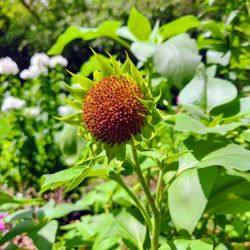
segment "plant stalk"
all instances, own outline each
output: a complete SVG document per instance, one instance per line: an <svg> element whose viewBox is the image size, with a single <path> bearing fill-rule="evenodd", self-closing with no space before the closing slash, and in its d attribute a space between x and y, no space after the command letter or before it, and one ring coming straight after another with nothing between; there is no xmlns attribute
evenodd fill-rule
<svg viewBox="0 0 250 250"><path fill-rule="evenodd" d="M148 226L150 231L152 231L152 223L149 215L146 209L142 203L139 200L136 196L126 184L122 179L120 175L117 175L110 177L114 180L125 190L135 203L140 211L145 220L145 221Z"/></svg>
<svg viewBox="0 0 250 250"><path fill-rule="evenodd" d="M158 242L160 226L160 212L158 208L157 207L146 181L141 170L138 158L137 151L134 145L133 144L131 145L133 158L134 159L135 169L136 173L141 184L143 190L147 198L151 209L153 214L153 225L151 241L151 250L158 250Z"/></svg>

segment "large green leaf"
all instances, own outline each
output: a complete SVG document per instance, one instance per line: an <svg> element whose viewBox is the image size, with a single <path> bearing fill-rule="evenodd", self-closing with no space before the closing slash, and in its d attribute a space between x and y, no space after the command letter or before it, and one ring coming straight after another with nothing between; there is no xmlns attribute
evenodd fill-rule
<svg viewBox="0 0 250 250"><path fill-rule="evenodd" d="M133 52L137 59L143 62L144 62L153 55L154 51L156 45L152 42L145 42L139 41L137 42L133 42L131 46L131 51Z"/></svg>
<svg viewBox="0 0 250 250"><path fill-rule="evenodd" d="M49 174L43 175L41 182L42 182L41 188L41 192L44 192L49 189L54 189L66 183L67 183L81 174L82 170L82 167L74 167L72 168L66 169L53 174Z"/></svg>
<svg viewBox="0 0 250 250"><path fill-rule="evenodd" d="M179 104L184 106L198 109L206 113L211 111L215 107L228 103L235 99L237 96L237 89L233 84L228 81L217 78L206 77L202 74L198 74L184 87L180 93L179 98Z"/></svg>
<svg viewBox="0 0 250 250"><path fill-rule="evenodd" d="M179 175L169 188L168 193L168 202L170 214L173 221L178 231L185 230L191 235L203 213L207 204L208 196L212 188L214 182L216 178L217 172L215 168L208 168L200 170L193 169L189 170Z"/></svg>
<svg viewBox="0 0 250 250"><path fill-rule="evenodd" d="M191 150L192 152L180 158L179 165L179 172L183 171L190 168L202 168L212 166L221 166L229 170L234 169L245 171L250 170L250 151L246 149L239 145L233 144L227 144L224 142L206 140L208 141L197 141L191 138L184 141L185 147L181 149Z"/></svg>
<svg viewBox="0 0 250 250"><path fill-rule="evenodd" d="M131 32L140 40L148 40L151 32L151 25L147 18L137 11L137 9L133 7L131 10L127 24L128 27Z"/></svg>
<svg viewBox="0 0 250 250"><path fill-rule="evenodd" d="M55 220L53 220L38 230L36 231L34 231L28 234L29 236L33 241L36 246L39 250L51 250L55 242L57 229L58 229L58 222Z"/></svg>
<svg viewBox="0 0 250 250"><path fill-rule="evenodd" d="M81 38L87 41L88 40L94 39L99 37L100 35L97 29L98 28L83 28L75 26L72 26L68 28L67 29L62 35L60 35L56 42L50 49L48 52L49 55L53 55L62 53L63 50L66 45L72 41L78 38Z"/></svg>
<svg viewBox="0 0 250 250"><path fill-rule="evenodd" d="M244 213L250 211L250 183L239 177L225 174L220 174L217 178L209 199L206 209L206 211L210 213L223 214L231 214Z"/></svg>
<svg viewBox="0 0 250 250"><path fill-rule="evenodd" d="M201 26L201 25L200 21L194 16L192 15L189 15L182 17L175 20L164 25L160 27L159 32L161 35L163 40L164 40L172 36L174 36L181 33L184 33L190 29L195 28Z"/></svg>
<svg viewBox="0 0 250 250"><path fill-rule="evenodd" d="M116 218L116 222L119 229L123 238L128 240L135 245L138 249L142 250L144 249L143 246L145 240L146 234L146 226L145 226L142 224L130 214L124 211L123 210Z"/></svg>
<svg viewBox="0 0 250 250"><path fill-rule="evenodd" d="M203 239L190 240L186 239L177 239L173 241L164 244L158 249L161 250L174 250L172 249L179 250L213 250L213 242L211 239L205 238Z"/></svg>
<svg viewBox="0 0 250 250"><path fill-rule="evenodd" d="M187 34L181 34L170 39L166 42L162 44L156 46L155 51L153 57L154 64L156 69L161 75L165 77L169 80L170 84L174 85L180 88L194 77L195 73L197 67L200 62L201 57L199 56L195 41L195 40L190 38Z"/></svg>
<svg viewBox="0 0 250 250"><path fill-rule="evenodd" d="M233 130L241 125L241 123L239 122L233 122L233 123L217 125L212 127L205 126L203 123L196 119L184 113L182 114L177 115L176 120L175 129L178 131L187 132L191 132L199 134L203 134L214 133L224 135L229 131Z"/></svg>
<svg viewBox="0 0 250 250"><path fill-rule="evenodd" d="M105 36L114 39L116 39L119 43L121 40L116 34L117 29L121 26L121 22L117 21L104 21L104 22L100 24L97 28L88 28L73 26L69 27L62 35L60 35L56 42L51 48L48 52L48 54L52 55L61 53L66 45L75 39L80 38L87 41L90 40Z"/></svg>

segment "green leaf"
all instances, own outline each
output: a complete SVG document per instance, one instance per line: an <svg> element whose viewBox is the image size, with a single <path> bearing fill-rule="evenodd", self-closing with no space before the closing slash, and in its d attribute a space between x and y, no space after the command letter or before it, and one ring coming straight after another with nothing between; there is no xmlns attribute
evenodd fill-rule
<svg viewBox="0 0 250 250"><path fill-rule="evenodd" d="M132 243L139 249L142 250L144 249L143 246L145 240L146 234L146 226L142 225L140 222L127 212L123 211L116 217L116 222L119 229L123 238L128 240Z"/></svg>
<svg viewBox="0 0 250 250"><path fill-rule="evenodd" d="M191 235L203 213L207 204L208 196L212 188L214 182L216 178L217 172L215 168L208 168L200 170L193 169L189 170L179 175L170 186L168 192L168 201L170 214L173 221L178 231L185 230Z"/></svg>
<svg viewBox="0 0 250 250"><path fill-rule="evenodd" d="M72 41L76 39L81 38L86 41L94 39L105 36L117 40L117 41L122 43L127 46L127 43L118 37L116 34L117 29L121 26L121 22L117 21L104 21L97 27L99 28L88 28L73 26L69 27L62 35L60 35L56 42L50 49L48 52L49 55L60 54L61 54L65 46Z"/></svg>
<svg viewBox="0 0 250 250"><path fill-rule="evenodd" d="M222 175L217 178L214 189L209 199L207 206L206 211L210 213L223 214L231 214L244 213L250 211L250 195L249 197L250 183L245 181L241 178L226 175Z"/></svg>
<svg viewBox="0 0 250 250"><path fill-rule="evenodd" d="M246 141L250 142L250 129L243 131L240 135L240 137L244 139Z"/></svg>
<svg viewBox="0 0 250 250"><path fill-rule="evenodd" d="M137 42L133 42L131 46L131 51L133 52L137 59L143 62L148 61L146 60L153 56L154 50L156 45L152 42L145 42L139 41Z"/></svg>
<svg viewBox="0 0 250 250"><path fill-rule="evenodd" d="M135 36L129 29L127 26L125 26L118 28L117 33L117 35L119 35L121 37L134 42L138 41L138 40Z"/></svg>
<svg viewBox="0 0 250 250"><path fill-rule="evenodd" d="M219 134L224 135L229 131L233 130L241 125L241 123L237 122L227 124L217 125L213 127L208 127L206 126L198 120L186 114L179 114L176 116L176 120L175 129L178 131L187 132L191 132L199 134L202 134L215 133Z"/></svg>
<svg viewBox="0 0 250 250"><path fill-rule="evenodd" d="M241 146L234 144L225 144L225 142L213 141L209 140L203 141L197 141L191 138L184 141L185 149L193 152L180 158L179 165L179 173L189 168L202 168L212 166L221 166L229 170L234 169L240 170L242 171L246 171L250 170L250 151L246 149Z"/></svg>
<svg viewBox="0 0 250 250"><path fill-rule="evenodd" d="M233 84L228 81L222 79L216 78L210 78L208 79L207 90L207 110L210 111L215 107L216 107L229 102L233 100L237 97L237 89Z"/></svg>
<svg viewBox="0 0 250 250"><path fill-rule="evenodd" d="M41 187L41 191L42 193L49 189L54 189L62 185L67 183L81 174L82 170L82 167L75 167L67 169L55 173L53 174L49 174L43 175L41 180L42 184Z"/></svg>
<svg viewBox="0 0 250 250"><path fill-rule="evenodd" d="M130 12L129 18L127 24L128 27L131 32L140 40L148 40L151 32L151 25L147 18L137 11L137 9L133 7Z"/></svg>
<svg viewBox="0 0 250 250"><path fill-rule="evenodd" d="M200 62L201 57L198 53L195 40L190 38L187 34L181 34L170 39L166 42L155 47L155 51L153 56L154 66L158 73L167 78L170 84L178 87L179 88L183 87L184 85L194 77L196 69Z"/></svg>
<svg viewBox="0 0 250 250"><path fill-rule="evenodd" d="M179 104L180 104L186 107L193 107L198 109L204 112L209 112L216 107L230 102L237 97L237 90L235 86L231 82L217 78L213 78L209 77L205 79L205 77L200 74L198 74L184 87L180 93L179 98Z"/></svg>
<svg viewBox="0 0 250 250"><path fill-rule="evenodd" d="M75 177L71 182L65 191L65 193L66 193L72 190L76 187L81 184L84 179L88 176L88 171L89 173L90 167L88 166L84 166L86 167L82 168L82 170L81 174Z"/></svg>
<svg viewBox="0 0 250 250"><path fill-rule="evenodd" d="M112 38L116 38L117 37L116 32L117 34L117 29L121 26L122 22L118 21L109 20L102 22L98 27L98 29L99 33L103 36L107 36Z"/></svg>
<svg viewBox="0 0 250 250"><path fill-rule="evenodd" d="M159 32L161 35L163 40L164 40L172 36L174 36L181 33L184 33L190 29L195 28L201 26L201 25L200 21L194 16L192 15L189 15L182 17L175 20L164 25L160 27Z"/></svg>
<svg viewBox="0 0 250 250"><path fill-rule="evenodd" d="M234 144L229 144L229 145L214 151L211 153L205 156L197 165L199 167L206 167L215 165L219 165L224 167L228 169L236 169L244 171L250 170L250 151L246 149L241 146Z"/></svg>
<svg viewBox="0 0 250 250"><path fill-rule="evenodd" d="M18 235L19 235L26 232L27 233L28 233L36 229L38 225L33 222L30 220L26 220L21 222L14 227L0 239L0 245L1 245L10 240Z"/></svg>
<svg viewBox="0 0 250 250"><path fill-rule="evenodd" d="M48 52L49 55L61 54L65 46L73 40L77 39L78 38L82 38L82 39L87 41L88 40L94 39L99 37L100 35L97 29L95 28L83 28L75 26L70 26L72 27L67 28L65 32L61 35L59 37L56 42L50 49Z"/></svg>
<svg viewBox="0 0 250 250"><path fill-rule="evenodd" d="M174 250L172 249L179 250L213 250L213 242L211 239L205 238L203 239L190 240L186 239L177 239L168 243L163 244L159 249L160 250Z"/></svg>
<svg viewBox="0 0 250 250"><path fill-rule="evenodd" d="M6 193L2 192L0 192L0 205L7 203L15 203L17 202L13 197Z"/></svg>
<svg viewBox="0 0 250 250"><path fill-rule="evenodd" d="M58 223L56 220L52 220L47 224L38 230L39 231L32 232L28 234L29 236L33 241L36 246L39 250L52 250L53 244L55 243L57 228L58 230Z"/></svg>

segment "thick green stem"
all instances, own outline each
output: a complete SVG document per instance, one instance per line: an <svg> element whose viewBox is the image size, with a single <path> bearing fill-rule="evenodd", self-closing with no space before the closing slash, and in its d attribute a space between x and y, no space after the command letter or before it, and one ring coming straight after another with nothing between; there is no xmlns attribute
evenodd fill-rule
<svg viewBox="0 0 250 250"><path fill-rule="evenodd" d="M156 195L156 204L159 210L160 210L160 201L161 187L163 179L163 174L162 170L160 170L157 184Z"/></svg>
<svg viewBox="0 0 250 250"><path fill-rule="evenodd" d="M137 206L145 220L145 221L148 226L150 231L152 230L152 223L149 215L146 209L142 203L139 200L136 196L126 184L125 184L120 175L116 175L112 177L110 177L114 180L124 189L133 200Z"/></svg>
<svg viewBox="0 0 250 250"><path fill-rule="evenodd" d="M134 162L135 166L135 170L142 187L143 190L147 198L151 209L153 214L153 228L151 240L151 250L158 250L158 243L160 224L160 213L156 205L156 204L145 179L141 170L139 162L136 147L135 149L134 145L131 145Z"/></svg>

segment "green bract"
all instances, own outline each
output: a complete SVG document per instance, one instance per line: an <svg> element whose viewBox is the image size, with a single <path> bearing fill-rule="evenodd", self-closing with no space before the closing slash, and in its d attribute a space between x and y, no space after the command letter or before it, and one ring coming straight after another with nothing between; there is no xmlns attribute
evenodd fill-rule
<svg viewBox="0 0 250 250"><path fill-rule="evenodd" d="M68 104L75 109L80 110L80 112L64 117L58 119L75 126L79 126L78 134L89 142L86 156L81 160L81 164L87 159L94 158L105 151L109 162L114 158L118 160L124 160L126 153L126 144L134 144L138 150L142 150L141 141L151 139L154 133L154 127L152 126L160 121L162 114L156 109L156 105L158 98L153 98L147 81L133 63L127 55L126 61L122 64L111 55L107 58L93 51L97 67L93 74L93 80L71 73L82 88L74 88L67 85L66 86L74 100L67 100Z"/></svg>

